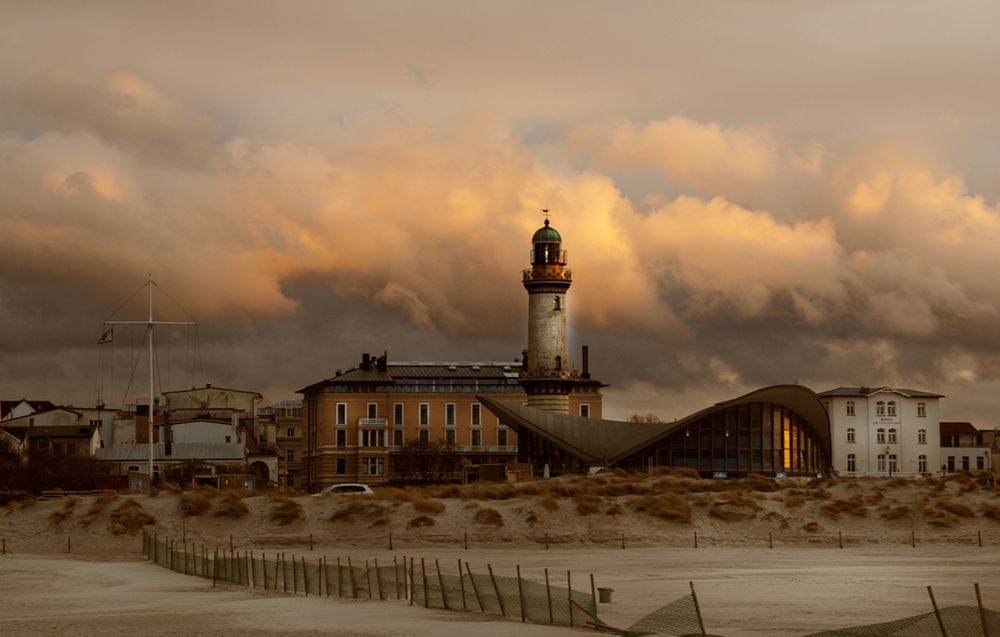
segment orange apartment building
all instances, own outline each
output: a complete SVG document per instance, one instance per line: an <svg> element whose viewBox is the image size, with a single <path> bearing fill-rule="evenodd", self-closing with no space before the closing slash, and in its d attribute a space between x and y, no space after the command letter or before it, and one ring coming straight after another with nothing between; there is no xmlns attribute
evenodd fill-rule
<svg viewBox="0 0 1000 637"><path fill-rule="evenodd" d="M376 357L364 353L360 366L302 389L306 474L304 487L314 491L336 483L359 482L372 484L407 478L408 464L416 451L430 449L449 460L443 479L458 479L456 468L467 465L517 462L517 442L515 434L476 400L477 395L524 405L528 397L519 383L522 362L389 362L387 355ZM601 382L588 379L575 385L569 397L570 414L602 418Z"/></svg>

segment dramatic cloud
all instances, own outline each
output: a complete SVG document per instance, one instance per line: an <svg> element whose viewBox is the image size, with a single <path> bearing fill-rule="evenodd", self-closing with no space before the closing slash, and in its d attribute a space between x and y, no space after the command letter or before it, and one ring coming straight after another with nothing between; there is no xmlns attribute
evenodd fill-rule
<svg viewBox="0 0 1000 637"><path fill-rule="evenodd" d="M823 33L806 38L798 29L814 18L794 10L767 17L732 6L737 30L711 19L714 11L642 7L647 19L604 14L591 5L543 8L531 24L501 9L465 9L444 29L445 5L405 13L427 33L382 10L314 5L287 19L263 7L232 13L207 7L202 19L156 10L15 10L0 37L0 396L30 395L69 403L93 400L94 342L104 319L136 291L148 271L202 325L200 359L210 380L263 391L273 400L356 362L361 351L388 349L392 358L510 359L524 347L525 297L519 278L544 207L564 236L574 280L569 299L573 350L590 343L594 373L610 384L609 413L656 412L669 418L766 383L909 385L950 394L948 415L990 419L990 404L980 396L1000 383L999 291L990 275L1000 267L1000 165L997 99L981 83L982 58L998 52L992 33L966 21L964 37L919 48L896 36L870 41L857 24L892 22L893 16L865 8L826 10ZM912 34L936 22L935 12L919 6L911 15ZM191 356L180 333L163 337L177 359ZM168 56L134 44L181 42ZM865 55L842 43L841 33L869 42ZM509 39L496 37L498 23L525 26ZM117 343L120 368L136 342ZM171 300L160 300L159 312L181 316ZM32 43L45 30L52 48ZM206 381L174 375L170 382Z"/></svg>

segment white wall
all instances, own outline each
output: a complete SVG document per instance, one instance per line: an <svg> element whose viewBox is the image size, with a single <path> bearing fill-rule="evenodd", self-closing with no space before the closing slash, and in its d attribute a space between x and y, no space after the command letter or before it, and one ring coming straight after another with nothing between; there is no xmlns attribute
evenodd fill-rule
<svg viewBox="0 0 1000 637"><path fill-rule="evenodd" d="M228 423L219 423L208 421L192 421L188 422L171 424L172 442L213 443L227 443L226 436L230 437L228 442L236 442L238 438L234 427Z"/></svg>
<svg viewBox="0 0 1000 637"><path fill-rule="evenodd" d="M893 474L912 475L918 470L919 455L927 455L927 472L938 472L941 465L939 410L939 398L909 397L891 390L879 392L870 396L842 397L821 397L824 402L829 404L831 425L832 451L834 469L841 475L848 475L848 454L856 454L856 475L888 475L890 453L897 455L897 471ZM881 453L886 455L885 471L878 472L878 457ZM886 415L880 416L876 413L879 400L886 404ZM886 442L878 443L877 438L879 428L886 429ZM896 416L888 416L889 401L896 401ZM850 427L855 429L855 443L847 443L847 434ZM855 411L854 416L847 415L847 404L854 401ZM889 429L896 429L896 443L889 443ZM922 428L926 433L926 444L919 443L919 432ZM918 416L918 403L925 404L925 417Z"/></svg>

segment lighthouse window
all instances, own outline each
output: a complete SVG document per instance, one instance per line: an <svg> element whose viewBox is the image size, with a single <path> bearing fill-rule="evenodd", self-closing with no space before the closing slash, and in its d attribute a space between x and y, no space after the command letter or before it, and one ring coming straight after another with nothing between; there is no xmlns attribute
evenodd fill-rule
<svg viewBox="0 0 1000 637"><path fill-rule="evenodd" d="M562 360L561 356L556 356L555 359L555 367L558 371L562 369Z"/></svg>
<svg viewBox="0 0 1000 637"><path fill-rule="evenodd" d="M561 309L560 303L560 299L558 296L554 297L554 310L556 311L560 311Z"/></svg>

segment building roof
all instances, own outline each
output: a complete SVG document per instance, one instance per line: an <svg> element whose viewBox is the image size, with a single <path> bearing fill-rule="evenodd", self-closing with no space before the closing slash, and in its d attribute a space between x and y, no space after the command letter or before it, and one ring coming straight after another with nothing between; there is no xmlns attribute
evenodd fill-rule
<svg viewBox="0 0 1000 637"><path fill-rule="evenodd" d="M6 418L14 408L22 403L26 403L36 412L54 409L57 406L50 401L44 400L13 399L15 400L0 400L0 419Z"/></svg>
<svg viewBox="0 0 1000 637"><path fill-rule="evenodd" d="M352 369L299 390L301 394L314 387L326 385L369 383L394 384L403 384L409 381L436 382L471 381L486 381L517 385L521 363L517 361L488 362L480 361L436 361L432 362L405 362L387 363L382 370L375 363L366 369L362 367Z"/></svg>
<svg viewBox="0 0 1000 637"><path fill-rule="evenodd" d="M807 388L797 385L780 385L760 389L734 399L718 403L682 419L665 423L639 423L587 418L546 411L479 396L478 400L505 423L518 431L527 430L572 454L583 461L599 464L613 464L699 419L705 415L727 407L750 402L772 402L788 406L810 423L829 454L830 450L830 430L828 414L817 395Z"/></svg>
<svg viewBox="0 0 1000 637"><path fill-rule="evenodd" d="M948 435L977 435L980 431L969 422L946 422L942 421L940 424L940 433Z"/></svg>
<svg viewBox="0 0 1000 637"><path fill-rule="evenodd" d="M89 425L59 425L57 426L6 426L0 427L12 435L22 440L26 434L29 438L90 438L94 432L94 428Z"/></svg>
<svg viewBox="0 0 1000 637"><path fill-rule="evenodd" d="M172 443L171 455L166 456L163 442L154 443L154 461L177 460L243 460L245 456L245 445L241 442L237 441L230 443L216 443L178 442ZM149 461L149 446L145 443L123 443L96 450L94 456L96 460L111 461Z"/></svg>
<svg viewBox="0 0 1000 637"><path fill-rule="evenodd" d="M532 236L532 244L545 243L561 243L561 235L556 229L551 227L548 219L545 219L543 227L539 228Z"/></svg>
<svg viewBox="0 0 1000 637"><path fill-rule="evenodd" d="M875 388L869 387L841 387L818 393L819 397L869 397L879 393L897 393L906 397L943 398L945 395L923 391L905 388L896 388L884 386Z"/></svg>
<svg viewBox="0 0 1000 637"><path fill-rule="evenodd" d="M202 387L191 387L190 389L166 391L162 392L164 395L173 394L195 393L201 391L215 390L256 396L258 400L263 400L263 396L258 392L214 386L210 383L208 383Z"/></svg>

